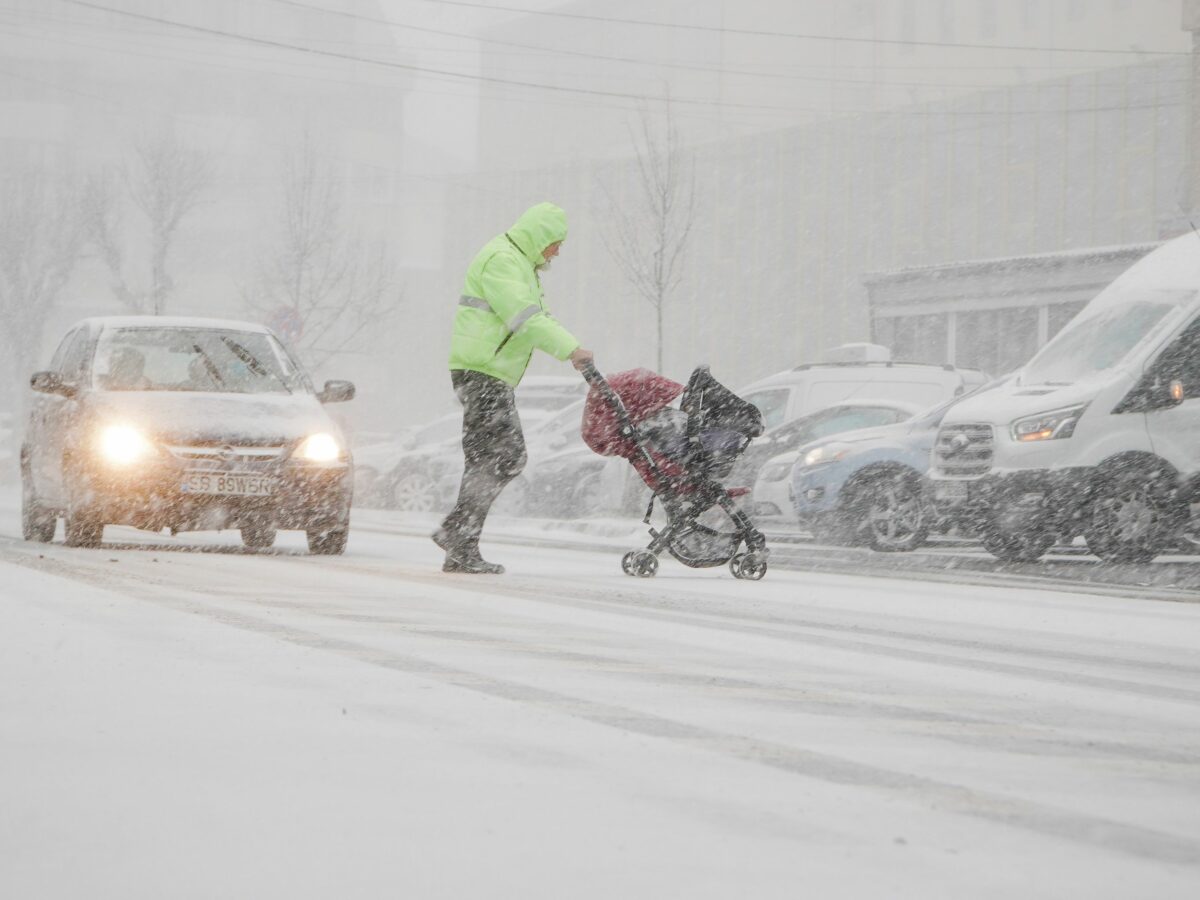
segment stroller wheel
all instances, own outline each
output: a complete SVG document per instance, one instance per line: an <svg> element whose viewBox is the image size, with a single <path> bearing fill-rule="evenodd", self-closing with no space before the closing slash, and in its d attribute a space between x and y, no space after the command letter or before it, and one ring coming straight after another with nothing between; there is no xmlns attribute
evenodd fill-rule
<svg viewBox="0 0 1200 900"><path fill-rule="evenodd" d="M625 574L638 577L652 577L656 574L658 567L658 558L648 550L639 550L626 553L622 560L622 567Z"/></svg>
<svg viewBox="0 0 1200 900"><path fill-rule="evenodd" d="M621 562L622 569L625 574L631 576L636 575L633 567L635 557L638 551L630 551L623 555Z"/></svg>
<svg viewBox="0 0 1200 900"><path fill-rule="evenodd" d="M766 557L758 552L751 551L745 554L737 554L730 562L730 568L732 573L736 578L748 580L761 580L767 572L768 565Z"/></svg>

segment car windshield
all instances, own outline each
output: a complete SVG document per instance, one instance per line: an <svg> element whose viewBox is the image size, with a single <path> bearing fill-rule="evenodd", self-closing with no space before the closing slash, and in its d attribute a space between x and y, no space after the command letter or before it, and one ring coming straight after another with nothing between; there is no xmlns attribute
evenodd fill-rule
<svg viewBox="0 0 1200 900"><path fill-rule="evenodd" d="M1024 385L1047 384L1072 384L1118 364L1146 339L1167 314L1195 297L1195 291L1177 290L1157 290L1141 288L1113 295L1093 312L1086 309L1036 355L1021 372L1020 381Z"/></svg>
<svg viewBox="0 0 1200 900"><path fill-rule="evenodd" d="M267 393L290 393L308 388L305 378L277 341L267 333L217 329L136 327L105 330L100 337L93 367L93 385L106 391L174 391L252 394Z"/></svg>

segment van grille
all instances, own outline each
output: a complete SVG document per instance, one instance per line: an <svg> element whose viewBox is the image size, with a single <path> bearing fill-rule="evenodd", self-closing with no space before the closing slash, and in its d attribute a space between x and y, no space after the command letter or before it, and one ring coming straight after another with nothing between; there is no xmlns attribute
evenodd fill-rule
<svg viewBox="0 0 1200 900"><path fill-rule="evenodd" d="M946 426L940 429L934 451L935 465L938 475L953 477L974 477L986 474L992 466L994 437L992 427L986 424L960 424Z"/></svg>

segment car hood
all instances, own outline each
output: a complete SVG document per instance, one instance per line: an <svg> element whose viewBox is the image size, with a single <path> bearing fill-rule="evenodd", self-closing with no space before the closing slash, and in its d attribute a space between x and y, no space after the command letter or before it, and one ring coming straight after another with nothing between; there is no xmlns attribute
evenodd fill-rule
<svg viewBox="0 0 1200 900"><path fill-rule="evenodd" d="M92 407L97 417L134 425L165 440L184 441L245 441L253 443L284 443L299 440L315 432L329 432L342 439L340 431L313 394L235 394L196 392L106 392L93 395Z"/></svg>
<svg viewBox="0 0 1200 900"><path fill-rule="evenodd" d="M1015 378L990 390L966 398L949 410L942 424L971 423L1005 424L1016 419L1089 402L1103 389L1119 377L1131 380L1135 374L1126 370L1116 377L1116 368L1085 380L1065 385L1043 384L1020 384Z"/></svg>

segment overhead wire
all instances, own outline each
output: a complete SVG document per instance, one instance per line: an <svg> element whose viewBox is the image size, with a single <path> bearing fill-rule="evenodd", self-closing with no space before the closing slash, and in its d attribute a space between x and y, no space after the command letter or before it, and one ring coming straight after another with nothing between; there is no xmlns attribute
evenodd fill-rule
<svg viewBox="0 0 1200 900"><path fill-rule="evenodd" d="M629 93L541 84L497 77L458 72L314 48L279 40L248 35L129 11L83 0L59 0L64 3L213 36L325 57L413 72L455 80L463 80L557 92L627 100L639 103L655 102L712 107L726 109L832 115L942 115L940 112L907 108L876 110L854 110L802 107L786 107L764 104L747 104ZM1067 107L1061 113L1105 111L1110 108L1140 108L1134 107ZM983 116L1012 115L1008 111L963 111L957 114ZM1154 108L1150 105L1141 108Z"/></svg>
<svg viewBox="0 0 1200 900"><path fill-rule="evenodd" d="M295 0L261 0L269 3L417 32L472 41L484 44L531 50L544 54L661 68L701 72L707 74L821 83L850 84L878 87L914 87L949 88L962 87L975 88L987 86L973 83L886 80L791 74L779 72L759 72L719 65L648 59L597 53L575 49L555 48L436 28L320 6Z"/></svg>
<svg viewBox="0 0 1200 900"><path fill-rule="evenodd" d="M659 101L688 105L787 112L824 112L824 110L800 110L796 108L761 104L729 103L701 99L665 97L546 84L441 69L367 57L316 48L269 38L258 37L130 11L83 0L59 0L64 3L130 18L240 41L365 64L374 65L446 78L483 82L537 90L638 101Z"/></svg>
<svg viewBox="0 0 1200 900"><path fill-rule="evenodd" d="M1184 56L1190 55L1188 51L1146 50L1133 48L1096 48L1035 45L1014 45L853 36L701 25L693 22L661 22L550 9L533 9L480 3L469 0L409 0L429 4L485 10L492 12L506 12L538 17L549 17L603 23L758 37L880 45L915 46L980 50L1023 51L1117 55L1151 55Z"/></svg>

